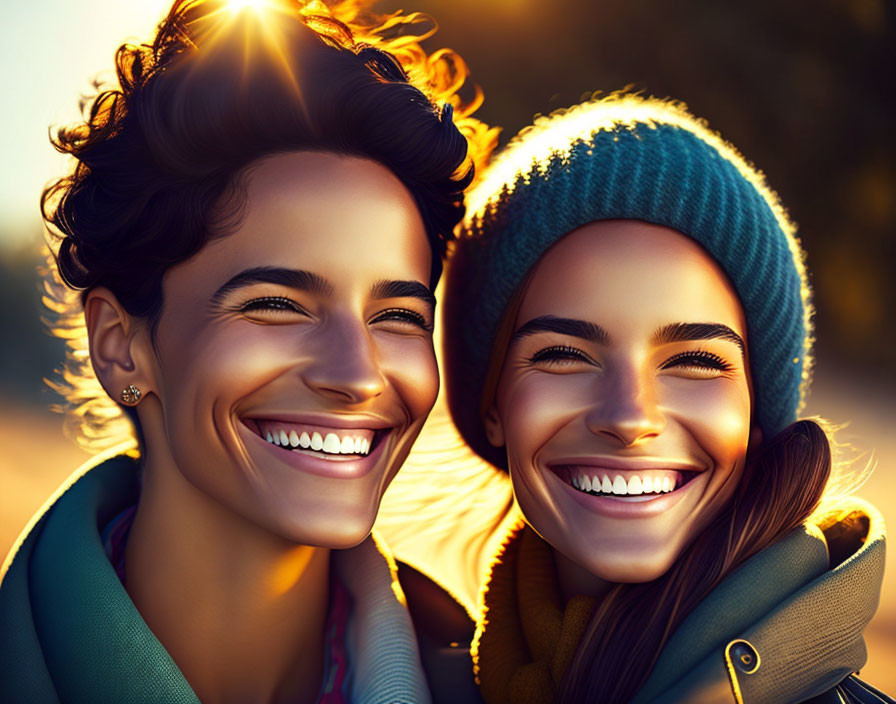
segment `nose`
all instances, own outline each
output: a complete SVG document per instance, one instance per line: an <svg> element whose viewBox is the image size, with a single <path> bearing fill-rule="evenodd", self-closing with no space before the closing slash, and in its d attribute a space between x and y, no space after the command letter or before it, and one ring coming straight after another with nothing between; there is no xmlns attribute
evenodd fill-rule
<svg viewBox="0 0 896 704"><path fill-rule="evenodd" d="M598 395L598 400L586 416L586 425L591 432L611 439L624 447L632 446L661 434L665 426L665 417L657 404L656 389L647 380L641 379L635 371L630 370L616 374L609 379L605 379Z"/></svg>
<svg viewBox="0 0 896 704"><path fill-rule="evenodd" d="M364 323L360 321L330 320L323 328L317 331L316 340L317 344L311 361L303 367L301 374L306 385L318 394L339 402L356 404L381 395L386 387L386 380L380 367L375 348Z"/></svg>

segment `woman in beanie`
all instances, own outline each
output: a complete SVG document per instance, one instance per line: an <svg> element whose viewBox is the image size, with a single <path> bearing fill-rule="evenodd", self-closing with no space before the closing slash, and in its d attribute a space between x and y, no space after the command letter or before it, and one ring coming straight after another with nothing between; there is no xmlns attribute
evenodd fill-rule
<svg viewBox="0 0 896 704"><path fill-rule="evenodd" d="M30 523L0 571L0 701L5 703L214 702L419 704L430 699L393 559L371 531L383 493L400 468L436 397L438 376L432 338L434 289L447 243L463 211L463 193L473 175L468 138L490 135L455 95L466 68L450 51L427 56L414 33L415 16L396 13L382 21L359 14L362 3L277 0L249 4L210 0L176 0L150 44L121 46L116 56L118 85L94 97L82 124L58 130L53 146L73 157L74 171L48 188L42 201L53 256L47 298L71 351L62 390L78 431L91 447L116 445L74 474Z"/></svg>
<svg viewBox="0 0 896 704"><path fill-rule="evenodd" d="M792 224L760 173L681 105L624 95L586 103L540 120L524 131L498 157L468 200L468 213L448 269L445 305L445 359L450 411L465 440L480 456L508 470L524 520L507 533L482 593L472 657L482 695L487 704L569 702L892 702L854 676L867 657L861 633L876 609L884 564L884 529L879 512L861 500L843 498L827 435L815 421L798 419L811 369L811 305L802 255Z"/></svg>

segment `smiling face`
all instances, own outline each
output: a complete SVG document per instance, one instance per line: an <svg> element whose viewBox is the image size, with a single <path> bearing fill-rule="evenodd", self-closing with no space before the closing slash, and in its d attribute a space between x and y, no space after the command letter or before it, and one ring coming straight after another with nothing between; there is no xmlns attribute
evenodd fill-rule
<svg viewBox="0 0 896 704"><path fill-rule="evenodd" d="M267 530L298 543L339 548L360 543L372 528L382 494L405 458L437 395L438 377L431 336L434 300L428 288L431 254L424 226L411 194L388 169L371 161L325 153L299 152L267 157L247 170L247 199L243 216L233 232L206 245L196 256L168 270L163 282L164 308L155 335L152 392L137 408L146 437L147 463L167 457L187 481L230 511Z"/></svg>
<svg viewBox="0 0 896 704"><path fill-rule="evenodd" d="M659 577L728 500L741 475L750 435L751 396L745 345L745 321L737 298L720 268L694 241L670 229L637 221L607 221L589 224L566 236L542 257L533 272L520 303L492 407L485 420L490 440L506 446L514 493L530 525L560 553L592 576L616 582L645 582Z"/></svg>

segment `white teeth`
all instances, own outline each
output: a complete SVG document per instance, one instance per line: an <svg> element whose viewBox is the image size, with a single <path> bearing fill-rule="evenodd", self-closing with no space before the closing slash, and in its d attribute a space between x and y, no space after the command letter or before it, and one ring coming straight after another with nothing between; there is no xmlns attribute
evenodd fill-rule
<svg viewBox="0 0 896 704"><path fill-rule="evenodd" d="M329 454L357 455L369 453L371 441L360 435L343 435L332 432L323 435L319 432L310 432L304 431L300 433L297 429L273 429L265 431L264 437L268 442L282 447L308 449Z"/></svg>
<svg viewBox="0 0 896 704"><path fill-rule="evenodd" d="M627 495L627 482L621 475L617 475L614 480L612 487L613 493L620 495Z"/></svg>
<svg viewBox="0 0 896 704"><path fill-rule="evenodd" d="M676 479L668 475L662 477L647 475L632 475L629 479L617 474L613 480L609 475L598 476L577 475L571 478L571 484L576 488L583 491L620 495L635 495L668 493L677 489Z"/></svg>
<svg viewBox="0 0 896 704"><path fill-rule="evenodd" d="M341 444L337 435L333 433L328 433L324 440L322 450L327 453L336 454L340 453Z"/></svg>

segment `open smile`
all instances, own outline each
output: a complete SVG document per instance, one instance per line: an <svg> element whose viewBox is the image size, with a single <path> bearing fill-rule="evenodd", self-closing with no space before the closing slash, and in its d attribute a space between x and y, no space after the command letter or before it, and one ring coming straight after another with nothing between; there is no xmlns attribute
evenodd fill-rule
<svg viewBox="0 0 896 704"><path fill-rule="evenodd" d="M678 490L685 486L700 473L695 470L650 468L628 470L582 465L565 464L550 466L554 474L575 489L586 494L633 502L646 501Z"/></svg>
<svg viewBox="0 0 896 704"><path fill-rule="evenodd" d="M621 460L614 458L569 458L548 464L546 474L562 487L561 491L590 512L616 519L643 518L661 515L677 504L697 485L705 486L706 481L695 481L702 477L708 478L709 472L692 464L658 460Z"/></svg>
<svg viewBox="0 0 896 704"><path fill-rule="evenodd" d="M350 457L367 456L389 429L355 428L338 428L300 423L291 423L278 420L256 420L260 435L270 443L282 447L331 459L339 459Z"/></svg>
<svg viewBox="0 0 896 704"><path fill-rule="evenodd" d="M279 456L297 469L325 476L347 478L364 475L375 466L382 452L384 441L396 428L390 427L365 427L352 422L349 427L282 419L255 418L243 420L243 424Z"/></svg>

